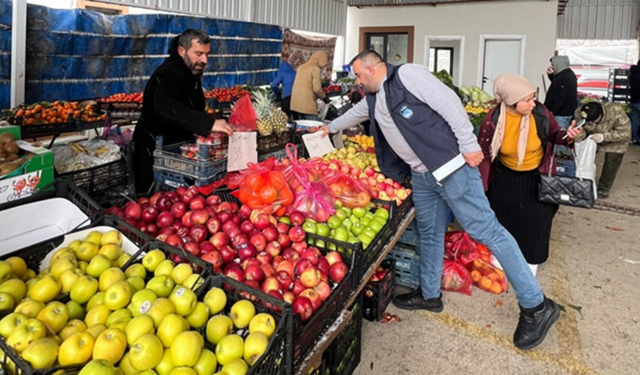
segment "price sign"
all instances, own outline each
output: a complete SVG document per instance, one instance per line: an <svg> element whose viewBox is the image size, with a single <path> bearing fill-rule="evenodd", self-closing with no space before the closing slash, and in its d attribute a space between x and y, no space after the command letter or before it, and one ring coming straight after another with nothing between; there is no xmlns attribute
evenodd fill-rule
<svg viewBox="0 0 640 375"><path fill-rule="evenodd" d="M332 136L333 144L336 149L339 149L344 148L343 137L342 131L341 131L336 134Z"/></svg>
<svg viewBox="0 0 640 375"><path fill-rule="evenodd" d="M227 159L227 171L237 171L246 169L249 163L257 163L257 132L234 132L232 136L229 137L228 154Z"/></svg>
<svg viewBox="0 0 640 375"><path fill-rule="evenodd" d="M322 133L323 132L319 131L314 133L306 134L302 136L304 144L308 151L311 158L316 157L321 157L332 151L334 148L331 143L329 137L322 137Z"/></svg>

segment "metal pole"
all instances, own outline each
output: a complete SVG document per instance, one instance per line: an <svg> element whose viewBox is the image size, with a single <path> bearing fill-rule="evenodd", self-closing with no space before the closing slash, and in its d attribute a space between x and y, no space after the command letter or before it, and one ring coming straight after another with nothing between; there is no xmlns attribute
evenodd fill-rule
<svg viewBox="0 0 640 375"><path fill-rule="evenodd" d="M25 80L26 58L27 0L13 0L12 17L12 32L11 55L11 81L10 104L12 108L25 102Z"/></svg>

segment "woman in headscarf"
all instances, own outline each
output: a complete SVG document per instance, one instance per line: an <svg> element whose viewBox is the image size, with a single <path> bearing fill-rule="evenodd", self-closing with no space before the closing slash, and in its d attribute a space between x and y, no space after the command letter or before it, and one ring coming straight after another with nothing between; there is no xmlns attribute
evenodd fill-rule
<svg viewBox="0 0 640 375"><path fill-rule="evenodd" d="M538 198L538 183L540 173L548 173L550 167L555 173L555 163L553 159L553 145L569 145L582 129L575 129L575 120L566 131L560 128L553 114L542 104L536 100L536 90L526 78L512 74L502 74L494 80L494 94L499 104L488 113L481 124L478 138L484 154L484 158L479 167L484 187L491 205L499 221L515 238L535 276L537 265L547 261L552 220L559 206L540 202ZM563 139L566 133L568 137Z"/></svg>
<svg viewBox="0 0 640 375"><path fill-rule="evenodd" d="M316 120L318 117L318 110L317 99L323 100L325 103L329 103L330 99L326 95L323 90L321 84L321 70L328 65L328 58L326 53L322 51L318 51L313 54L308 61L298 67L292 91L290 108L296 119L309 119Z"/></svg>

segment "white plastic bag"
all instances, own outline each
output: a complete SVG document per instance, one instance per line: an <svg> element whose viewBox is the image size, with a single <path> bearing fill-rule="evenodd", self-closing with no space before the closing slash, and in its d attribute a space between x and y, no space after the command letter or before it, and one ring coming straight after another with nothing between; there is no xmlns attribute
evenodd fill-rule
<svg viewBox="0 0 640 375"><path fill-rule="evenodd" d="M574 149L575 153L576 171L576 177L593 180L594 199L597 199L596 169L595 161L597 149L597 143L589 137L583 141L575 143Z"/></svg>

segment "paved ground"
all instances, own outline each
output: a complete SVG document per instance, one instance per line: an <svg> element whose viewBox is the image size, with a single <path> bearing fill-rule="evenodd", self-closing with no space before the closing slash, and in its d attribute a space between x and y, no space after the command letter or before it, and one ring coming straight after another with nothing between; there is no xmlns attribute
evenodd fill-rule
<svg viewBox="0 0 640 375"><path fill-rule="evenodd" d="M473 297L455 293L444 294L445 309L443 313L405 312L390 305L387 312L399 315L404 321L397 323L373 323L365 321L363 328L362 362L354 374L616 374L640 374L640 248L640 216L598 209L587 210L562 207L554 220L549 261L539 268L537 277L545 293L562 305L565 310L543 344L531 351L521 352L512 345L512 336L517 323L518 309L514 294L510 292L499 296L486 293L475 287ZM622 168L606 202L610 204L640 210L640 146L630 146ZM598 167L602 166L602 155L598 156Z"/></svg>

